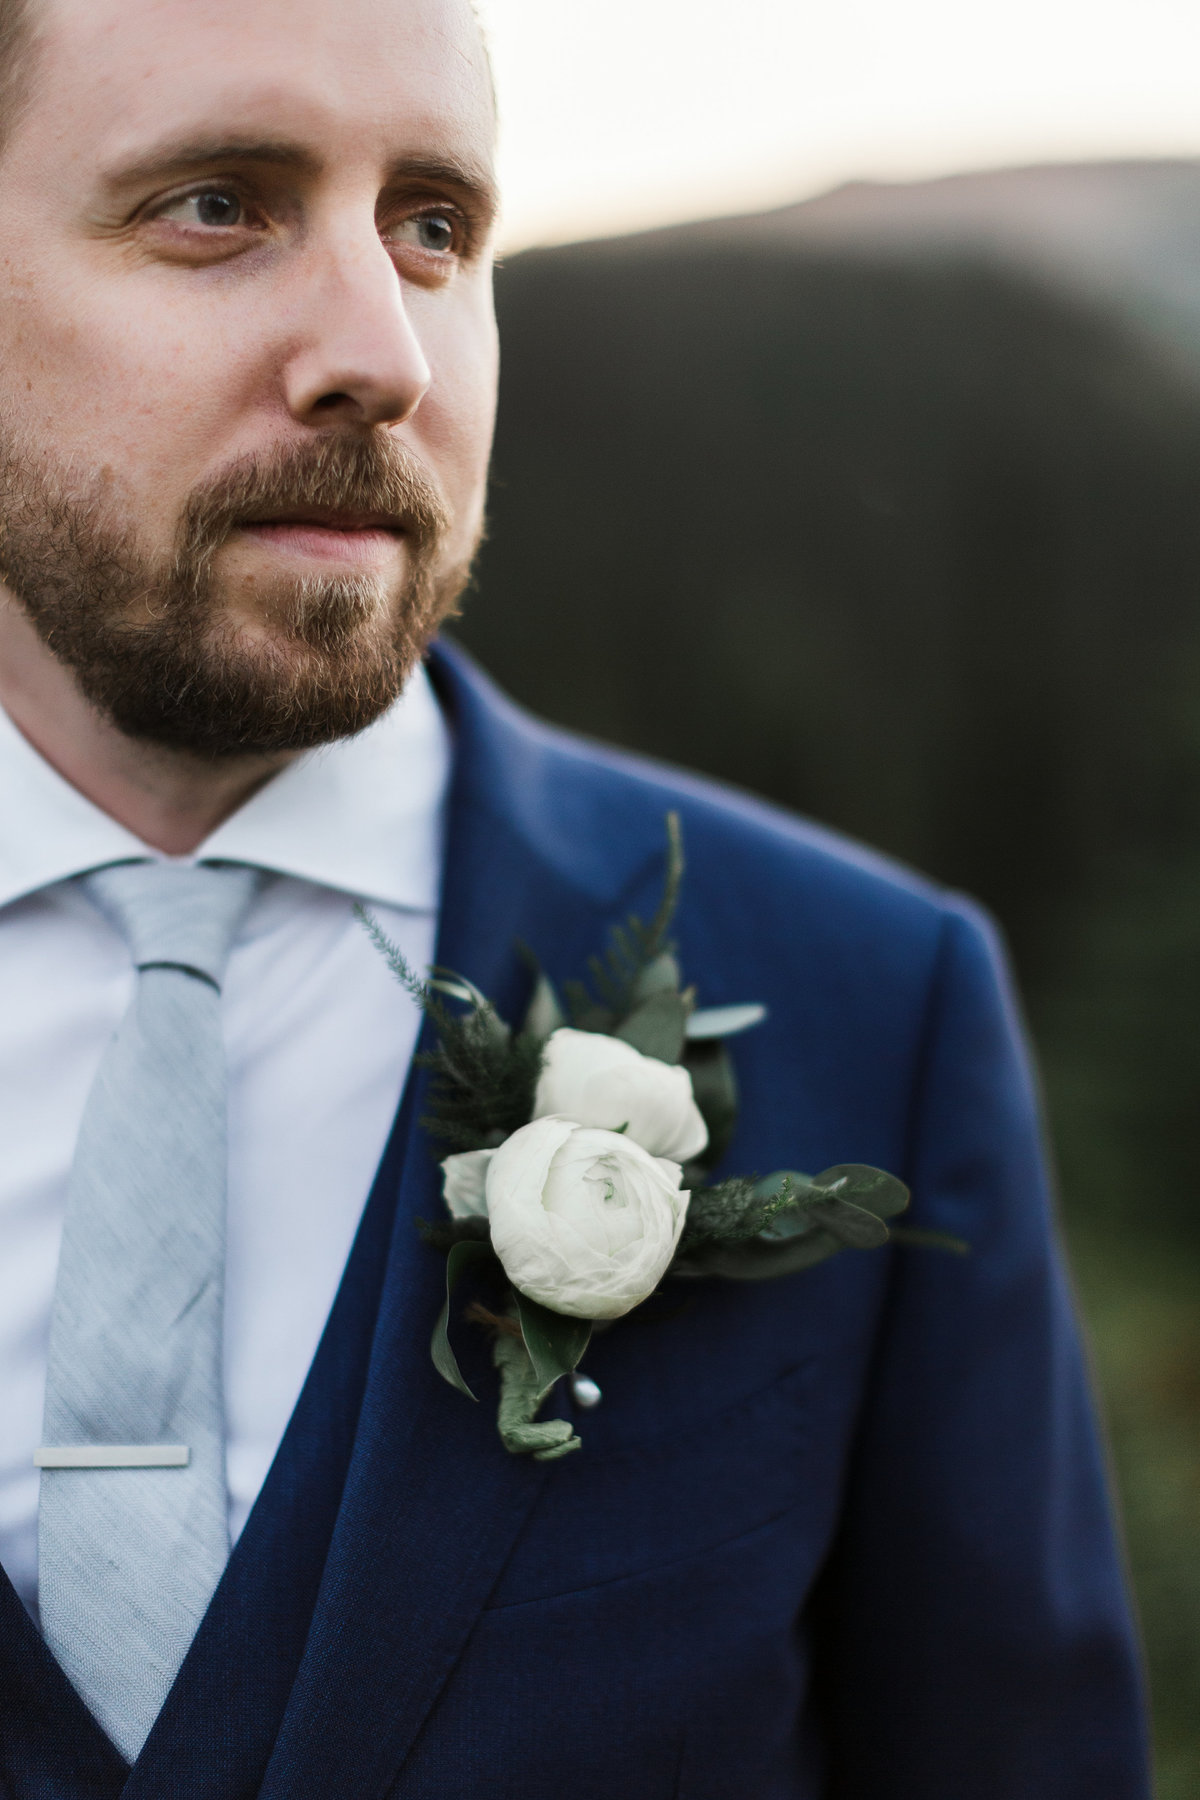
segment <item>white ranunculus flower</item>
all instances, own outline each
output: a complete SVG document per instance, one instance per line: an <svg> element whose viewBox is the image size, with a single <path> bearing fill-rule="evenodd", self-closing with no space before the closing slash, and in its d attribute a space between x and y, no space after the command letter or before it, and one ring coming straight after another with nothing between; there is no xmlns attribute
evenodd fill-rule
<svg viewBox="0 0 1200 1800"><path fill-rule="evenodd" d="M456 1219L486 1215L485 1179L494 1150L486 1149L451 1155L442 1160L443 1180L443 1195L449 1212Z"/></svg>
<svg viewBox="0 0 1200 1800"><path fill-rule="evenodd" d="M549 1036L535 1098L534 1118L559 1115L583 1125L617 1132L624 1125L627 1137L653 1155L682 1163L699 1154L708 1142L707 1128L694 1099L691 1080L687 1070L644 1055L622 1040L601 1034L560 1027Z"/></svg>
<svg viewBox="0 0 1200 1800"><path fill-rule="evenodd" d="M626 1135L580 1125L566 1117L539 1118L515 1132L491 1156L486 1175L486 1200L493 1247L515 1288L556 1312L592 1319L614 1318L630 1310L653 1291L674 1254L686 1214L689 1193L680 1186L682 1172L677 1162L653 1156Z"/></svg>

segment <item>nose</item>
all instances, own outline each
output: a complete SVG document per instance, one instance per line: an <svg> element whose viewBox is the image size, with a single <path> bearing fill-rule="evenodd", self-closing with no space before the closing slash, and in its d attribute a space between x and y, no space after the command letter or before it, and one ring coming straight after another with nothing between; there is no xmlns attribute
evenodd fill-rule
<svg viewBox="0 0 1200 1800"><path fill-rule="evenodd" d="M368 230L343 232L314 251L316 266L306 260L301 325L284 371L285 400L293 416L306 425L340 420L365 426L401 423L413 415L430 384L430 370L406 307L401 280L371 221Z"/></svg>

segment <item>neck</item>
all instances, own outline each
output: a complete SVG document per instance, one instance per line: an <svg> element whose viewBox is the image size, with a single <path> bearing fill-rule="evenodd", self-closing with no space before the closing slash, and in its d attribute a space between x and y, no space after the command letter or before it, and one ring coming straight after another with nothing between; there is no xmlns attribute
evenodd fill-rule
<svg viewBox="0 0 1200 1800"><path fill-rule="evenodd" d="M83 695L70 671L50 653L18 605L0 592L0 704L35 750L83 795L150 846L170 855L188 855L278 770L292 760L292 753L247 756L214 761L128 737L102 716Z"/></svg>

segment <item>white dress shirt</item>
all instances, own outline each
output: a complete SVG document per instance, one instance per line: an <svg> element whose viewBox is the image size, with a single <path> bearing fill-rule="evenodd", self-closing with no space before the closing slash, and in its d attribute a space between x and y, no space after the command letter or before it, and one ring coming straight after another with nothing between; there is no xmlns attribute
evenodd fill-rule
<svg viewBox="0 0 1200 1800"><path fill-rule="evenodd" d="M229 1077L229 1175L224 1367L230 1528L236 1539L270 1467L321 1335L390 1128L415 1045L419 1016L352 912L355 899L366 902L413 967L422 970L433 960L450 750L448 732L426 676L420 670L390 712L360 736L304 756L271 780L184 861L215 858L251 863L275 872L248 913L231 953L223 994ZM30 1610L35 1610L38 1473L31 1460L41 1436L50 1319L68 1176L82 1113L103 1050L127 1009L135 982L128 946L69 879L91 867L132 856L160 857L56 774L0 711L0 1560Z"/></svg>

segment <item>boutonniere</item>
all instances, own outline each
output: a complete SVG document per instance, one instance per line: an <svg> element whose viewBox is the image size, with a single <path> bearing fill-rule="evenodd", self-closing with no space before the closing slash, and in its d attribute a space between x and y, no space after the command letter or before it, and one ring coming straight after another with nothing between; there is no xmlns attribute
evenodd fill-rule
<svg viewBox="0 0 1200 1800"><path fill-rule="evenodd" d="M446 1218L419 1224L427 1242L446 1255L446 1298L430 1342L433 1362L445 1380L472 1399L449 1338L453 1293L468 1270L490 1277L494 1304L473 1303L465 1316L490 1331L500 1380L499 1432L508 1451L551 1461L579 1448L581 1441L569 1421L536 1417L552 1387L566 1376L583 1408L600 1399L598 1387L577 1372L592 1335L641 1304L668 1279L760 1280L808 1268L843 1250L875 1249L897 1234L887 1223L908 1206L908 1189L894 1177L870 1166L842 1165L813 1176L793 1170L708 1181L737 1123L737 1088L726 1040L761 1023L767 1010L760 1002L700 1009L694 989L685 986L670 936L684 869L679 820L671 813L663 901L648 925L635 916L613 928L606 954L590 959L590 980L563 984L561 995L535 962L532 998L516 1030L464 976L438 967L422 982L366 912L360 915L395 975L428 1014L436 1032L436 1048L418 1059L431 1070L429 1114L420 1121L440 1150Z"/></svg>

